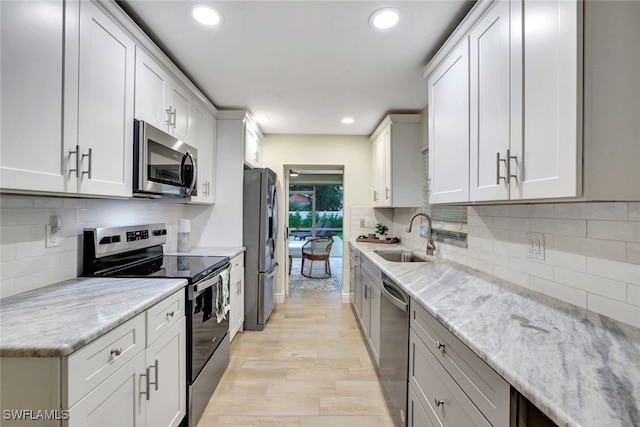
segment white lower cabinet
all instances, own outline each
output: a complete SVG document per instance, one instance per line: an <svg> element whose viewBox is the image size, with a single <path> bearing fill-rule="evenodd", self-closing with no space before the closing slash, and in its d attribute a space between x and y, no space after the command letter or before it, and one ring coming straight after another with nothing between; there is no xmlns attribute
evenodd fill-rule
<svg viewBox="0 0 640 427"><path fill-rule="evenodd" d="M410 324L409 363L409 426L435 425L440 426L483 426L506 427L510 425L511 397L510 385L423 308L412 301Z"/></svg>
<svg viewBox="0 0 640 427"><path fill-rule="evenodd" d="M5 357L0 360L2 372L0 380L3 396L2 409L36 408L51 411L55 417L37 423L42 426L95 427L141 427L177 427L186 414L186 330L184 290L180 290L147 310L113 329L68 356L61 358L29 357ZM18 420L3 420L3 425L12 426L28 425Z"/></svg>
<svg viewBox="0 0 640 427"><path fill-rule="evenodd" d="M244 252L231 259L230 288L230 303L231 307L230 312L230 322L229 326L230 342L234 338L237 333L243 330L244 316Z"/></svg>

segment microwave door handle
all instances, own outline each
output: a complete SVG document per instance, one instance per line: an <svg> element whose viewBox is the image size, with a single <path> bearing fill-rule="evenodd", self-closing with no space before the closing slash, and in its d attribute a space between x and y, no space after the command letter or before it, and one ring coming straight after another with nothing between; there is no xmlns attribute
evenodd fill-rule
<svg viewBox="0 0 640 427"><path fill-rule="evenodd" d="M195 188L197 177L197 169L196 160L188 149L186 153L183 157L181 163L180 174L180 178L181 182L184 182L184 171L187 158L189 158L193 167L192 180L187 189L185 189L185 193L187 196L191 194Z"/></svg>

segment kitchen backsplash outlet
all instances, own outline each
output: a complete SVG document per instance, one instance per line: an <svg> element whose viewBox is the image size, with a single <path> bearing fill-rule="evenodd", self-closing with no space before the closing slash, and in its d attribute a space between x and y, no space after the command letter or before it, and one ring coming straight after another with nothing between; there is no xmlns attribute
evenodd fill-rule
<svg viewBox="0 0 640 427"><path fill-rule="evenodd" d="M86 227L97 227L141 224L159 222L166 222L170 236L177 234L177 218L184 215L185 205L149 200L114 200L41 197L2 195L0 199L0 298L42 287L58 282L74 278L81 274L82 231ZM51 216L60 215L62 225L59 235L59 247L45 248L45 225L50 224ZM176 250L176 239L168 238L167 250Z"/></svg>

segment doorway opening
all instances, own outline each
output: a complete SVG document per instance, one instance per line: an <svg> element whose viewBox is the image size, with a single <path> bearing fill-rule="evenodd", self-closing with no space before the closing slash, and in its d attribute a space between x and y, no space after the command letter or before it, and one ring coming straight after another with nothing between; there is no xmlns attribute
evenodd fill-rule
<svg viewBox="0 0 640 427"><path fill-rule="evenodd" d="M287 232L288 240L288 277L287 296L293 298L342 298L343 274L343 166L289 166L286 171L288 178Z"/></svg>

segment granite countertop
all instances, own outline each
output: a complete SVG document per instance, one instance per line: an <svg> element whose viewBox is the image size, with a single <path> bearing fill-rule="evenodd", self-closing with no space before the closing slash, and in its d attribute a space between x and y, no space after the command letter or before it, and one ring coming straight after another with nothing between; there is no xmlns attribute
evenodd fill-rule
<svg viewBox="0 0 640 427"><path fill-rule="evenodd" d="M0 356L23 357L61 357L66 356L186 286L187 281L183 279L134 279L112 278L77 278L53 285L1 299L0 304Z"/></svg>
<svg viewBox="0 0 640 427"><path fill-rule="evenodd" d="M433 257L426 263L396 263L388 261L374 253L375 249L407 249L397 245L387 245L356 242L352 239L351 243L431 313L446 327L523 395L560 426L628 427L640 425L640 329L627 325L536 292L519 287L495 277L444 259Z"/></svg>
<svg viewBox="0 0 640 427"><path fill-rule="evenodd" d="M227 256L232 258L244 252L247 249L243 247L193 247L190 252L185 252L169 251L165 252L165 255L180 255L203 256Z"/></svg>

